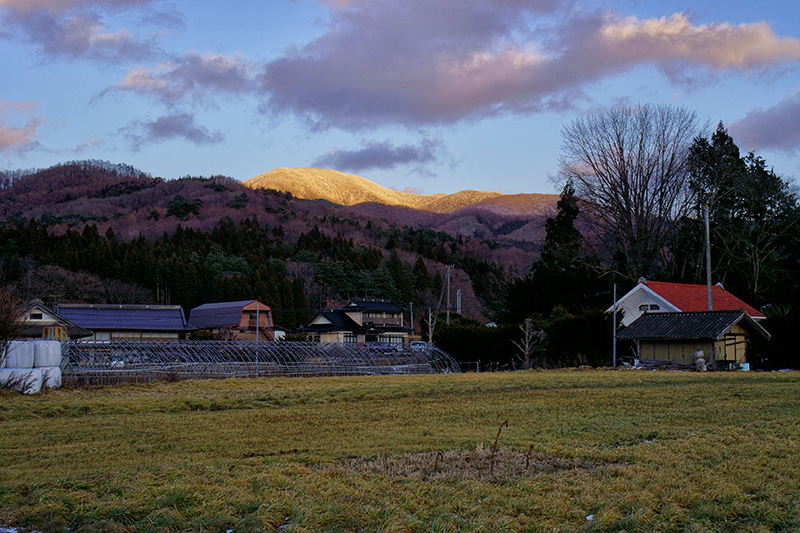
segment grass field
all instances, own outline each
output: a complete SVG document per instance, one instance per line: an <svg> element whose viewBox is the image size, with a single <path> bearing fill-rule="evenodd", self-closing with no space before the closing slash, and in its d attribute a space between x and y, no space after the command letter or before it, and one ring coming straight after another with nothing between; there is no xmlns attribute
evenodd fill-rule
<svg viewBox="0 0 800 533"><path fill-rule="evenodd" d="M636 371L558 371L424 376L202 381L50 391L34 397L0 392L0 525L52 531L452 531L800 531L800 373L684 373Z"/></svg>

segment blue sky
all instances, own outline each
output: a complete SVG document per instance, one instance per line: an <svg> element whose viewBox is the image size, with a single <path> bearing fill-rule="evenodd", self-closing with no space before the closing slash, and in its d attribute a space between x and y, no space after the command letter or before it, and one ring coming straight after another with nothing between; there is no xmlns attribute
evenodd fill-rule
<svg viewBox="0 0 800 533"><path fill-rule="evenodd" d="M690 109L712 130L721 119L743 151L756 151L786 179L800 175L800 5L795 0L751 1L728 0L664 1L634 0L280 0L215 2L202 0L0 0L0 169L39 168L75 159L99 159L130 164L162 178L223 174L243 181L277 167L319 166L354 173L391 188L426 194L471 189L516 192L557 192L548 178L558 173L561 127L578 117L618 105L665 103Z"/></svg>

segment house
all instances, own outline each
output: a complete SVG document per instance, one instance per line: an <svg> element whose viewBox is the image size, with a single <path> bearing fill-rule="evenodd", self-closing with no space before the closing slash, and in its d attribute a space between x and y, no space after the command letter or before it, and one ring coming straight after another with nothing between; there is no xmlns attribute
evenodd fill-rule
<svg viewBox="0 0 800 533"><path fill-rule="evenodd" d="M701 352L706 363L721 368L730 368L747 362L747 349L749 336L758 335L767 339L771 336L756 320L743 310L721 310L719 311L698 311L645 313L616 335L618 339L634 341L638 359L646 361L657 361L685 365L692 365Z"/></svg>
<svg viewBox="0 0 800 533"><path fill-rule="evenodd" d="M144 340L148 341L175 340L183 338L193 329L187 324L182 307L177 305L136 305L114 304L57 304L57 313L74 323L92 332L91 340Z"/></svg>
<svg viewBox="0 0 800 533"><path fill-rule="evenodd" d="M690 284L649 281L641 278L636 286L617 301L616 308L623 311L622 326L628 326L645 313L666 312L691 312L708 310L707 286ZM751 318L755 320L763 320L766 316L755 308L725 290L721 284L712 285L712 304L713 310L735 311L742 310ZM611 306L606 312L611 312L615 307Z"/></svg>
<svg viewBox="0 0 800 533"><path fill-rule="evenodd" d="M225 340L237 340L262 341L275 339L275 334L271 308L267 305L256 300L246 300L242 301L210 303L199 306L190 311L189 323L195 328L208 331L216 337Z"/></svg>
<svg viewBox="0 0 800 533"><path fill-rule="evenodd" d="M297 330L308 335L314 340L323 343L331 342L340 343L366 343L377 342L398 345L408 343L411 329L404 325L404 309L390 299L354 298L342 308L322 310L305 325Z"/></svg>
<svg viewBox="0 0 800 533"><path fill-rule="evenodd" d="M78 325L46 307L40 299L34 299L19 310L19 317L24 326L20 334L22 338L37 339L58 340L86 338L92 336L92 332Z"/></svg>

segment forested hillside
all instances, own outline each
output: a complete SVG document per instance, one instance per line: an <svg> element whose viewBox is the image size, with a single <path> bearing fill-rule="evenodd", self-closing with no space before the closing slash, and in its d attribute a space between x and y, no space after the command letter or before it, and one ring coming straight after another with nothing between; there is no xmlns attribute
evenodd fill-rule
<svg viewBox="0 0 800 533"><path fill-rule="evenodd" d="M273 307L278 324L294 328L321 307L337 305L354 296L387 297L406 305L437 308L447 264L451 266L452 293L461 290L463 314L482 320L490 316L508 277L529 262L534 248L528 243L521 248L508 241L501 245L493 240L454 234L351 211L325 202L301 200L277 191L248 189L229 177L185 178L169 181L153 177L131 167L92 161L66 164L40 171L3 174L0 195L0 272L3 282L16 282L23 297L65 302L174 303L190 308L205 302L257 298Z"/></svg>

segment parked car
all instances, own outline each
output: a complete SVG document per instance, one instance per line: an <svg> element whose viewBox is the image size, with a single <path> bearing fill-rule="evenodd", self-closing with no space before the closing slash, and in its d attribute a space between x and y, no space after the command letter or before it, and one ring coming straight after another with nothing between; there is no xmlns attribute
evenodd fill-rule
<svg viewBox="0 0 800 533"><path fill-rule="evenodd" d="M368 344L368 349L373 352L382 353L392 353L397 351L398 347L394 344L374 342Z"/></svg>
<svg viewBox="0 0 800 533"><path fill-rule="evenodd" d="M426 351L430 348L427 342L419 340L415 340L410 342L410 347L412 351Z"/></svg>

